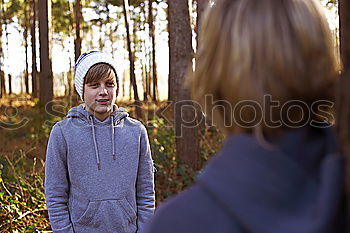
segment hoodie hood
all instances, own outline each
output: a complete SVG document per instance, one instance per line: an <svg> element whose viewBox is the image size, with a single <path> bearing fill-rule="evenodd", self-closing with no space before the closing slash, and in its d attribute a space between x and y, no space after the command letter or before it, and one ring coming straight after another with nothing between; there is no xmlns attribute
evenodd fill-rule
<svg viewBox="0 0 350 233"><path fill-rule="evenodd" d="M227 214L247 232L276 233L306 233L339 232L343 226L339 226L342 195L343 189L343 164L342 159L336 152L335 138L331 129L303 128L305 129L292 130L284 134L279 140L274 142L274 149L266 149L258 142L254 136L241 134L229 137L219 154L212 160L198 178L198 183Z"/></svg>
<svg viewBox="0 0 350 233"><path fill-rule="evenodd" d="M93 114L89 112L85 109L85 104L81 104L78 106L74 107L69 110L66 116L66 118L78 118L84 121L89 122L90 122L89 118L93 117ZM119 107L118 106L114 104L113 107L113 112L112 112L110 117L109 118L113 117L113 118L115 122L116 123L124 118L129 116L129 115L126 110L126 109ZM95 119L98 121L100 120Z"/></svg>
<svg viewBox="0 0 350 233"><path fill-rule="evenodd" d="M85 104L81 104L80 106L74 107L68 111L66 118L76 118L80 120L84 123L90 125L92 131L91 131L93 139L96 158L97 166L99 170L101 169L100 164L100 158L98 150L98 144L97 144L95 128L97 125L102 126L106 126L111 128L112 136L112 157L115 161L116 157L115 148L115 127L120 124L123 119L129 116L128 112L124 108L120 108L114 104L113 107L113 111L109 117L102 122L96 118L95 118L93 114L89 112L85 109Z"/></svg>

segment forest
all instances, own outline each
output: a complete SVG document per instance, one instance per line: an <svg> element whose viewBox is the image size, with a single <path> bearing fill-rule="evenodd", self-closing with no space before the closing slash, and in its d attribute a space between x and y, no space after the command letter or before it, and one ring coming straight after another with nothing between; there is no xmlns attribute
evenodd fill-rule
<svg viewBox="0 0 350 233"><path fill-rule="evenodd" d="M98 50L111 54L120 66L117 71L120 82L120 88L117 104L127 109L131 116L142 121L147 128L155 167L156 203L158 205L167 198L179 192L193 183L198 173L223 144L224 136L201 112L200 106L191 101L191 94L188 87L184 85L187 72L195 69L195 55L198 44L201 18L206 6L213 3L209 0L103 0L99 1L87 0L0 0L0 184L0 232L33 232L50 231L50 227L43 188L46 146L51 129L56 122L63 119L70 108L79 104L80 100L74 89L74 64L81 53L92 50ZM350 44L342 41L350 41L350 0L320 0L325 9L345 70L350 67Z"/></svg>

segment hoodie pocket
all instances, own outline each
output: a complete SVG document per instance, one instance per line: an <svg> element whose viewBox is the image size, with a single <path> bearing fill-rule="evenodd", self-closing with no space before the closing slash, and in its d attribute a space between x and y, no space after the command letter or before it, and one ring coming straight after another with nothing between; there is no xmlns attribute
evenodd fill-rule
<svg viewBox="0 0 350 233"><path fill-rule="evenodd" d="M78 233L97 233L101 232L112 233L133 233L137 231L136 222L136 212L131 206L125 198L120 199L114 199L100 200L90 201L85 211L82 215L74 224L75 231Z"/></svg>

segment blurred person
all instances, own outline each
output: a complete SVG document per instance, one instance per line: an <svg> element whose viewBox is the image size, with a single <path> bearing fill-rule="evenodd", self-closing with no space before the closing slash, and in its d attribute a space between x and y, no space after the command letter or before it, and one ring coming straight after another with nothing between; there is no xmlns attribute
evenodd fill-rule
<svg viewBox="0 0 350 233"><path fill-rule="evenodd" d="M114 61L106 54L95 50L81 55L75 66L75 88L84 103L70 110L65 119L55 124L51 132L47 148L45 168L45 193L48 212L53 232L86 233L127 233L140 231L147 220L153 214L155 203L153 164L146 128L138 121L129 117L125 109L119 108L115 103L118 92L119 84Z"/></svg>
<svg viewBox="0 0 350 233"><path fill-rule="evenodd" d="M255 232L260 233L336 233L345 231L345 221L342 209L343 185L343 159L337 152L336 140L332 125L334 119L332 112L334 97L334 87L336 83L340 66L335 54L334 42L327 22L319 2L315 0L218 0L212 2L205 14L200 34L200 39L195 72L188 75L188 82L192 87L193 97L202 104L208 118L213 114L212 121L228 136L222 148L199 175L195 184L184 192L162 204L143 232L150 233L229 233Z"/></svg>

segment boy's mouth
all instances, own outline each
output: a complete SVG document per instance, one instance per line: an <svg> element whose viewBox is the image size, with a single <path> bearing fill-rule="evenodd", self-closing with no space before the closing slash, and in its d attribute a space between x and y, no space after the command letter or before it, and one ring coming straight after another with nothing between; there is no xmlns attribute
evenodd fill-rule
<svg viewBox="0 0 350 233"><path fill-rule="evenodd" d="M98 103L101 104L108 104L109 100L110 99L99 99L95 101Z"/></svg>

